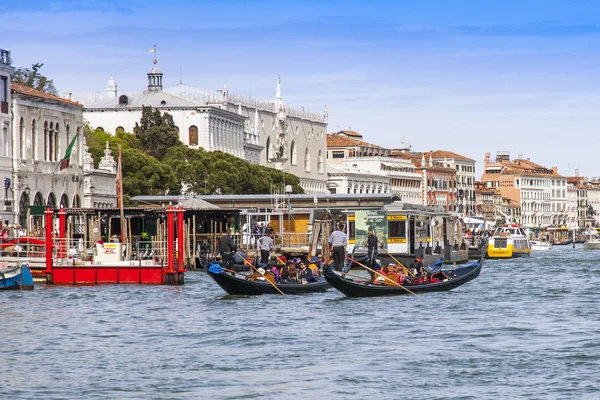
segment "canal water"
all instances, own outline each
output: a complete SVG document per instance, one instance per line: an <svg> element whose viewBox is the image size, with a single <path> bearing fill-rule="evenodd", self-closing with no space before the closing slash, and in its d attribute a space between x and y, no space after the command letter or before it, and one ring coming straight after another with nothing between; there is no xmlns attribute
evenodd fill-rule
<svg viewBox="0 0 600 400"><path fill-rule="evenodd" d="M15 399L417 399L600 399L600 252L562 246L527 259L485 262L480 277L450 292L388 298L349 299L333 289L328 292L297 297L274 295L251 297L228 297L205 273L187 273L185 287L112 286L90 287L54 287L39 285L31 292L0 292L0 399Z"/></svg>

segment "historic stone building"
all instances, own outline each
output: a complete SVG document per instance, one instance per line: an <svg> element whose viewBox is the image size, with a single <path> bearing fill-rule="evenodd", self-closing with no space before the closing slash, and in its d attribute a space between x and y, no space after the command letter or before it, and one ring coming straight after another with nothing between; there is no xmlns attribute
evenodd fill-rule
<svg viewBox="0 0 600 400"><path fill-rule="evenodd" d="M319 113L288 107L281 94L281 84L278 80L274 101L260 101L250 97L230 94L226 86L217 92L208 92L186 85L163 88L162 82L163 72L155 63L147 74L147 90L131 93L119 93L115 82L111 76L105 93L75 94L73 98L84 104L84 117L93 128L100 128L113 134L118 128L133 133L135 124L140 120L143 106L151 106L172 115L181 141L188 146L196 148L202 147L208 151L219 150L261 165L282 169L299 177L301 185L307 193L325 193L327 177L325 158L326 146L327 112Z"/></svg>
<svg viewBox="0 0 600 400"><path fill-rule="evenodd" d="M10 192L9 190L12 185L10 181L12 178L12 149L11 124L12 118L11 95L10 87L11 85L11 76L14 69L10 55L10 51L2 49L0 49L0 132L2 142L0 152L0 175L3 179L4 187L4 195L3 206L0 210L0 222L12 221L12 214Z"/></svg>

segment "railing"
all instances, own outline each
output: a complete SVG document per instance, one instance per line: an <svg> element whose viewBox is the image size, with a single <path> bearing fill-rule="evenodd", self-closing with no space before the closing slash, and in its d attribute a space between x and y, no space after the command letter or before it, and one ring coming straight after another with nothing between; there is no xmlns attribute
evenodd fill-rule
<svg viewBox="0 0 600 400"><path fill-rule="evenodd" d="M83 239L53 239L53 257L55 265L81 265L87 263L96 263L100 257L99 250L105 248L103 244L94 244L90 246L85 246ZM120 261L137 261L140 266L144 260L156 265L167 265L166 255L167 253L166 246L166 242L144 241L138 241L131 244L133 250L128 249L127 244L121 244L121 250L122 254L114 255ZM44 257L45 245L43 245L40 257ZM106 261L102 264L110 265L111 261Z"/></svg>

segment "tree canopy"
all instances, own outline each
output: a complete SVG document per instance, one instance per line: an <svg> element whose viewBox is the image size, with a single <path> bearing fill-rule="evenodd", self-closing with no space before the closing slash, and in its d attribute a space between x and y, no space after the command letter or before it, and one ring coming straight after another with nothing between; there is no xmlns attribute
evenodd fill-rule
<svg viewBox="0 0 600 400"><path fill-rule="evenodd" d="M44 64L42 63L35 63L29 68L24 68L22 67L17 69L12 76L12 81L53 95L58 95L57 89L55 87L53 81L40 73L40 70Z"/></svg>
<svg viewBox="0 0 600 400"><path fill-rule="evenodd" d="M275 169L253 164L229 154L218 151L208 152L203 149L193 149L182 144L179 140L172 116L150 107L144 107L140 123L136 125L136 135L119 130L115 135L98 130L94 131L88 126L84 128L88 150L92 155L97 169L107 142L114 157L117 157L119 144L122 148L123 168L123 188L125 205L131 196L141 195L178 194L184 189L187 194L254 194L271 193L274 189L282 193L285 185L291 185L293 193L303 193L298 177Z"/></svg>

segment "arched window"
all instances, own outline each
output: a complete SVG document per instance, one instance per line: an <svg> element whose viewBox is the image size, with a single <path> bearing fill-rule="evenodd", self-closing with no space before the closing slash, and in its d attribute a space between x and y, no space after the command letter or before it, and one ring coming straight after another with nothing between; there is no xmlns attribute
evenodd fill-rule
<svg viewBox="0 0 600 400"><path fill-rule="evenodd" d="M50 121L48 132L48 140L47 138L48 144L48 156L46 160L47 161L52 161L53 159L54 151L53 147L54 141L53 139L54 135L54 123Z"/></svg>
<svg viewBox="0 0 600 400"><path fill-rule="evenodd" d="M44 129L43 133L44 139L44 156L43 160L46 161L48 160L48 123L46 120L44 123Z"/></svg>
<svg viewBox="0 0 600 400"><path fill-rule="evenodd" d="M67 194L63 194L61 197L60 206L60 208L69 208L69 200Z"/></svg>
<svg viewBox="0 0 600 400"><path fill-rule="evenodd" d="M70 125L67 125L66 128L66 145L67 147L70 143Z"/></svg>
<svg viewBox="0 0 600 400"><path fill-rule="evenodd" d="M25 156L25 140L26 142L25 133L25 128L24 119L20 117L19 126L19 158L24 160Z"/></svg>
<svg viewBox="0 0 600 400"><path fill-rule="evenodd" d="M104 131L103 127L98 127L97 126L96 131L104 132ZM135 131L134 132L135 134Z"/></svg>
<svg viewBox="0 0 600 400"><path fill-rule="evenodd" d="M310 155L308 147L305 149L304 164L304 169L306 172L310 172Z"/></svg>
<svg viewBox="0 0 600 400"><path fill-rule="evenodd" d="M297 165L297 157L296 146L295 141L292 141L290 149L290 161L291 165Z"/></svg>
<svg viewBox="0 0 600 400"><path fill-rule="evenodd" d="M11 142L9 138L8 125L4 125L2 131L3 154L6 157L8 157L10 153L9 150L10 142Z"/></svg>
<svg viewBox="0 0 600 400"><path fill-rule="evenodd" d="M79 195L75 195L74 199L73 200L73 208L77 208L81 207L81 203Z"/></svg>
<svg viewBox="0 0 600 400"><path fill-rule="evenodd" d="M266 143L265 150L266 148L266 159L269 163L272 157L271 145L271 141L270 137L268 137Z"/></svg>
<svg viewBox="0 0 600 400"><path fill-rule="evenodd" d="M56 208L56 198L54 194L52 193L50 193L48 197L47 204L45 205L49 208L54 209Z"/></svg>
<svg viewBox="0 0 600 400"><path fill-rule="evenodd" d="M54 135L53 140L54 138L54 148L53 161L57 161L58 160L58 156L57 155L59 152L59 142L58 138L59 134L59 125L57 122L55 125Z"/></svg>
<svg viewBox="0 0 600 400"><path fill-rule="evenodd" d="M189 145L192 146L198 146L198 128L194 125L193 125L189 127Z"/></svg>
<svg viewBox="0 0 600 400"><path fill-rule="evenodd" d="M124 132L124 128L121 126L119 126L117 127L115 132L117 133L120 132Z"/></svg>
<svg viewBox="0 0 600 400"><path fill-rule="evenodd" d="M119 98L119 105L127 105L128 103L128 97L125 95L121 95Z"/></svg>
<svg viewBox="0 0 600 400"><path fill-rule="evenodd" d="M323 165L323 161L322 150L319 150L317 160L317 167L318 173L320 173L322 174L324 170Z"/></svg>
<svg viewBox="0 0 600 400"><path fill-rule="evenodd" d="M27 213L29 208L30 202L29 195L26 193L24 191L21 195L19 205L19 222L21 226L27 226Z"/></svg>
<svg viewBox="0 0 600 400"><path fill-rule="evenodd" d="M31 153L32 159L37 160L38 158L36 150L37 150L37 124L35 119L32 119L31 136Z"/></svg>

